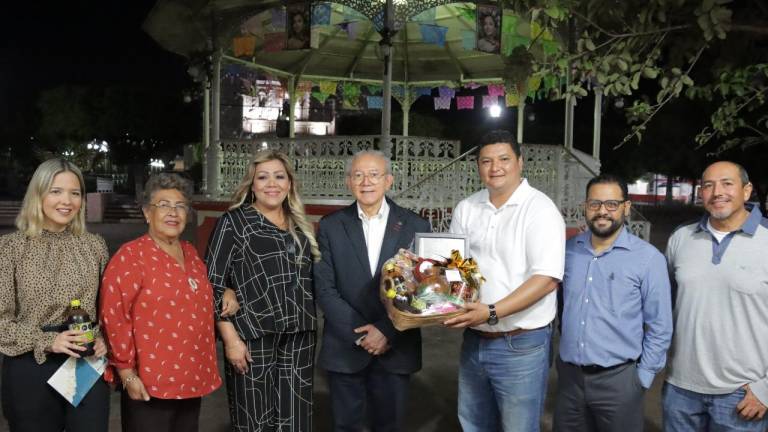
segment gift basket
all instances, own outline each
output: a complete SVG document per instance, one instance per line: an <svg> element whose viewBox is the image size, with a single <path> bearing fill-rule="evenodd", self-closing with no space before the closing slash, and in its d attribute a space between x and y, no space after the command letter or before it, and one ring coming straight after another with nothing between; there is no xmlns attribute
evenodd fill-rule
<svg viewBox="0 0 768 432"><path fill-rule="evenodd" d="M464 304L477 301L480 287L484 280L478 271L477 264L470 258L464 260L458 250L453 250L450 258L443 260L426 259L415 255L409 251L402 249L397 254L383 264L380 288L380 296L395 327L401 330L439 324L452 317L462 313Z"/></svg>

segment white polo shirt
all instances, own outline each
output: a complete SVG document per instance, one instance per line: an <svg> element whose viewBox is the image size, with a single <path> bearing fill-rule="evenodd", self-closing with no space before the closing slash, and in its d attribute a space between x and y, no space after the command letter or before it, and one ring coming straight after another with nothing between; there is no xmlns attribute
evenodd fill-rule
<svg viewBox="0 0 768 432"><path fill-rule="evenodd" d="M389 212L389 206L385 198L382 203L378 212L374 216L368 217L357 203L358 216L361 220L367 248L369 264L372 276L376 273L379 259L387 224Z"/></svg>
<svg viewBox="0 0 768 432"><path fill-rule="evenodd" d="M453 210L450 232L468 235L469 255L477 261L481 273L486 279L480 290L480 303L493 304L510 294L533 275L543 275L562 280L564 269L565 243L565 226L561 213L549 197L532 187L524 179L509 199L498 209L490 202L488 189L484 189L461 201ZM498 324L491 326L484 324L474 327L479 330L496 332L513 330L518 328L531 329L542 327L550 323L556 317L557 303L557 293L553 291L525 310L500 319Z"/></svg>

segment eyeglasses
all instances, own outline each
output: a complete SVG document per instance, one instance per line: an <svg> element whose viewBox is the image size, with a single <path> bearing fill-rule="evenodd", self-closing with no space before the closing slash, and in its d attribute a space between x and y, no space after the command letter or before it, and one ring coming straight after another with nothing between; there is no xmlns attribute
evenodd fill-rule
<svg viewBox="0 0 768 432"><path fill-rule="evenodd" d="M368 178L371 184L378 184L387 174L383 174L376 172L363 173L363 172L350 173L349 177L354 185L358 185L363 183L366 177Z"/></svg>
<svg viewBox="0 0 768 432"><path fill-rule="evenodd" d="M189 210L189 206L183 203L179 203L175 205L171 205L170 203L166 202L161 202L157 204L149 204L155 207L162 213L166 214L171 212L172 210L179 214L183 213L186 214Z"/></svg>
<svg viewBox="0 0 768 432"><path fill-rule="evenodd" d="M587 200L585 204L589 210L596 211L600 209L603 204L608 211L614 211L618 209L620 205L629 200L607 200L603 201L599 200Z"/></svg>

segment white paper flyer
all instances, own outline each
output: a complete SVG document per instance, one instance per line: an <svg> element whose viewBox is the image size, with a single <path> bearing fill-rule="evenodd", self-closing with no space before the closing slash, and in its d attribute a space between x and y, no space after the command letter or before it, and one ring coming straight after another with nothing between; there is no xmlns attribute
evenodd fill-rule
<svg viewBox="0 0 768 432"><path fill-rule="evenodd" d="M47 382L75 407L79 404L103 373L107 362L105 357L96 357L78 358L71 357L66 360Z"/></svg>

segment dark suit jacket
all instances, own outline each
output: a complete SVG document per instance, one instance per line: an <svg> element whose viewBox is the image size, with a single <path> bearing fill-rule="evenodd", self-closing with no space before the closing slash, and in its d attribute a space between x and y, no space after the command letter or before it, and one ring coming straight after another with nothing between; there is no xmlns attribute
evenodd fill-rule
<svg viewBox="0 0 768 432"><path fill-rule="evenodd" d="M394 328L379 297L380 270L384 262L396 254L399 249L410 247L416 232L430 232L430 226L427 221L387 199L390 210L376 274L371 275L366 244L361 221L358 216L356 202L321 219L318 232L318 241L322 258L314 267L314 283L317 301L325 316L325 321L319 363L322 368L333 372L352 373L362 371L374 358L354 342L362 335L354 333L355 328L371 323L386 336L391 347L387 352L379 357L379 364L392 373L412 374L421 368L421 336L418 328L401 332Z"/></svg>

